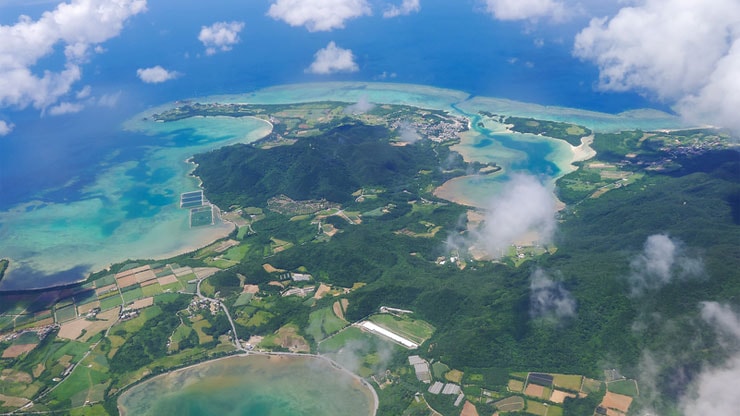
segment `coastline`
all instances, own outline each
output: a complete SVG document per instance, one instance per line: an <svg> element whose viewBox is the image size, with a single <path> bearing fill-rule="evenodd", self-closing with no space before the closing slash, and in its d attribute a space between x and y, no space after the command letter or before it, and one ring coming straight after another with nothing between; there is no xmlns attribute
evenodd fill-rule
<svg viewBox="0 0 740 416"><path fill-rule="evenodd" d="M364 379L330 358L319 354L311 354L284 352L271 352L253 351L244 353L229 355L199 362L188 366L171 370L146 379L135 382L130 385L123 388L116 401L116 406L121 416L125 416L128 414L125 407L121 405L120 401L123 396L128 393L134 388L141 385L178 372L191 371L200 366L213 364L224 360L241 358L241 359L253 357L267 357L268 360L273 357L280 359L321 360L327 363L330 367L347 375L353 379L365 390L369 391L368 397L372 399L369 416L376 416L379 406L379 397L374 387Z"/></svg>

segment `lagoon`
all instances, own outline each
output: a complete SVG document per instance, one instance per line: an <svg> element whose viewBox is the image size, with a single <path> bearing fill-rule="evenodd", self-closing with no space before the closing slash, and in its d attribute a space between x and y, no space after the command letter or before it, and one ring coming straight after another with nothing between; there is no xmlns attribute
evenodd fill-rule
<svg viewBox="0 0 740 416"><path fill-rule="evenodd" d="M122 126L116 126L116 143L101 148L80 146L80 150L95 153L78 159L80 176L71 176L62 187L41 190L34 196L0 209L0 257L11 259L11 264L0 286L0 290L27 289L81 281L90 273L127 259L162 258L201 247L231 232L232 224L219 223L211 227L189 228L187 211L178 207L178 194L198 189L198 180L188 175L193 166L185 162L191 155L230 144L253 142L269 133L270 124L254 118L196 117L168 123L156 123L150 115L179 104L175 102L153 108L132 117ZM276 104L331 100L353 103L364 100L374 103L402 104L449 111L475 120L470 131L455 148L469 160L496 163L505 168L501 173L481 178L458 179L447 187L449 199L471 201L471 205L484 206L511 173L533 173L550 182L570 169L573 153L565 142L538 136L505 132L505 126L486 119L484 128L478 128L479 111L556 120L576 121L596 131L613 131L630 126L651 129L684 127L678 118L653 110L613 115L582 110L543 106L485 97L471 97L464 92L419 85L357 82L288 85L268 88L244 94L202 97L192 101Z"/></svg>
<svg viewBox="0 0 740 416"><path fill-rule="evenodd" d="M374 391L357 377L346 371L336 367L327 359L310 356L264 355L250 355L230 357L200 364L158 376L135 386L121 395L118 402L122 415L178 415L182 416L219 415L271 415L292 416L309 415L313 416L330 415L374 415L377 403Z"/></svg>

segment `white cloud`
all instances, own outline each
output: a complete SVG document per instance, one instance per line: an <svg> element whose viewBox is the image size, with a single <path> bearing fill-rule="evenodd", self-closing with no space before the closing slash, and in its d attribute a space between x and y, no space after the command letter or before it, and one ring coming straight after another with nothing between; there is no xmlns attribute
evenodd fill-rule
<svg viewBox="0 0 740 416"><path fill-rule="evenodd" d="M731 109L740 105L740 81L735 74L740 73L740 3L736 0L714 0L708 3L689 0L642 0L634 6L624 7L612 18L593 19L575 38L574 55L595 62L600 70L599 87L605 90L622 91L635 90L676 105L675 109L687 118L740 130L740 120Z"/></svg>
<svg viewBox="0 0 740 416"><path fill-rule="evenodd" d="M547 17L557 20L562 20L565 16L565 8L562 2L555 0L485 0L486 11L492 14L496 19L503 20L534 20Z"/></svg>
<svg viewBox="0 0 740 416"><path fill-rule="evenodd" d="M400 6L393 5L384 12L383 15L384 18L391 18L403 15L408 15L412 13L417 12L421 9L420 4L420 0L403 0Z"/></svg>
<svg viewBox="0 0 740 416"><path fill-rule="evenodd" d="M86 85L80 90L75 94L75 98L79 100L84 99L90 96L91 92L91 87L90 85Z"/></svg>
<svg viewBox="0 0 740 416"><path fill-rule="evenodd" d="M740 343L740 319L728 305L722 305L716 302L704 302L701 306L703 319L714 327L715 331L722 336L728 337L734 347L734 354L720 366L706 368L700 373L687 393L681 398L680 407L685 415L729 415L736 414L740 404L740 397L737 393L737 381L740 376L740 354L737 350Z"/></svg>
<svg viewBox="0 0 740 416"><path fill-rule="evenodd" d="M137 75L143 82L148 83L160 83L177 78L180 74L175 71L169 71L162 67L158 65L153 67L147 68L143 68L137 69Z"/></svg>
<svg viewBox="0 0 740 416"><path fill-rule="evenodd" d="M368 101L367 96L364 95L360 97L357 103L347 106L344 110L344 114L363 114L368 112L375 108L375 104Z"/></svg>
<svg viewBox="0 0 740 416"><path fill-rule="evenodd" d="M79 103L62 102L51 107L50 107L48 111L50 115L55 116L66 114L76 113L81 111L84 109L84 105Z"/></svg>
<svg viewBox="0 0 740 416"><path fill-rule="evenodd" d="M422 136L418 132L414 126L408 121L401 121L396 131L398 132L399 138L402 142L410 143L414 143L417 141L422 139Z"/></svg>
<svg viewBox="0 0 740 416"><path fill-rule="evenodd" d="M700 259L687 256L680 241L675 240L664 234L656 234L648 237L644 245L643 252L631 261L632 272L629 278L632 294L639 295L646 291L658 289L675 280L700 276L703 271L703 264Z"/></svg>
<svg viewBox="0 0 740 416"><path fill-rule="evenodd" d="M269 7L268 14L271 18L282 20L292 26L305 26L310 32L321 31L328 31L339 28L343 28L346 20L372 14L367 0L277 0Z"/></svg>
<svg viewBox="0 0 740 416"><path fill-rule="evenodd" d="M478 243L482 245L488 255L497 258L502 256L510 245L527 236L534 234L540 243L546 243L551 240L556 227L555 214L555 202L552 190L543 184L533 176L521 175L515 175L503 188L501 192L492 201L485 216L485 223L483 229L478 237Z"/></svg>
<svg viewBox="0 0 740 416"><path fill-rule="evenodd" d="M577 303L570 292L563 286L562 282L556 282L544 271L538 268L531 274L530 293L530 316L537 318L541 317L551 320L558 321L564 318L575 316Z"/></svg>
<svg viewBox="0 0 740 416"><path fill-rule="evenodd" d="M360 69L354 60L354 56L351 50L341 48L337 46L332 40L325 48L321 49L314 54L315 60L305 71L309 73L320 74L330 74L338 72L355 72Z"/></svg>
<svg viewBox="0 0 740 416"><path fill-rule="evenodd" d="M63 96L69 93L73 84L82 77L81 65L87 61L90 49L96 49L99 44L118 35L129 18L146 10L146 0L73 0L69 3L59 4L54 10L45 12L35 21L27 16L20 16L16 24L10 25L0 25L0 106L15 106L21 108L31 105L39 109L44 109L55 103ZM65 61L64 69L57 72L42 70L42 75L35 73L34 67L41 58L52 54L60 43L64 51Z"/></svg>
<svg viewBox="0 0 740 416"><path fill-rule="evenodd" d="M11 133L15 126L11 123L1 120L0 121L0 137L5 136Z"/></svg>
<svg viewBox="0 0 740 416"><path fill-rule="evenodd" d="M244 27L244 22L233 21L231 22L217 22L210 26L202 26L198 38L206 48L206 55L212 55L219 51L229 51L236 44L240 41L239 34Z"/></svg>
<svg viewBox="0 0 740 416"><path fill-rule="evenodd" d="M116 91L118 92L108 94L104 94L97 99L97 105L104 107L112 108L116 106L120 97L122 93L121 91Z"/></svg>

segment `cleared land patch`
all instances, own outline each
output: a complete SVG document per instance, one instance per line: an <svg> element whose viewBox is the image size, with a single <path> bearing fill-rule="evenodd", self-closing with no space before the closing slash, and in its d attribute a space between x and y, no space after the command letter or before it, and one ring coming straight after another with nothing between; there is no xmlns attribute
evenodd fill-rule
<svg viewBox="0 0 740 416"><path fill-rule="evenodd" d="M2 358L16 358L25 353L32 351L38 344L19 344L15 345L12 345L3 351Z"/></svg>
<svg viewBox="0 0 740 416"><path fill-rule="evenodd" d="M576 398L577 396L575 394L562 391L558 390L553 390L551 395L550 396L549 401L556 403L562 403L564 402L566 397Z"/></svg>
<svg viewBox="0 0 740 416"><path fill-rule="evenodd" d="M66 322L62 324L58 334L59 337L71 340L77 339L82 333L88 327L92 324L92 321L88 320L84 317L81 317L74 320Z"/></svg>
<svg viewBox="0 0 740 416"><path fill-rule="evenodd" d="M634 398L628 396L614 393L610 392L607 392L604 397L601 403L601 406L610 409L614 409L619 411L626 414Z"/></svg>
<svg viewBox="0 0 740 416"><path fill-rule="evenodd" d="M377 314L370 317L369 320L374 323L398 335L411 341L416 344L421 344L429 338L434 333L434 327L427 322L407 317L398 318L390 314Z"/></svg>
<svg viewBox="0 0 740 416"><path fill-rule="evenodd" d="M523 398L519 396L514 396L495 402L494 404L500 411L505 412L514 412L524 410L525 406L525 402Z"/></svg>

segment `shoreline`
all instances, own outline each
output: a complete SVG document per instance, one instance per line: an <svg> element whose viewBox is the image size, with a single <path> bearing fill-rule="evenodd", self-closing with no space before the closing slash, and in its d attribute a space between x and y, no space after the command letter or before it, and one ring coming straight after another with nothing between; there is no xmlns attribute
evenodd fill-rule
<svg viewBox="0 0 740 416"><path fill-rule="evenodd" d="M371 408L370 416L376 416L379 406L379 397L374 387L366 380L325 355L306 353L276 352L251 351L246 353L234 354L203 361L180 368L173 369L146 379L137 381L128 386L124 387L116 400L116 406L121 416L127 416L126 410L119 402L122 396L129 392L132 388L165 376L182 371L190 370L202 365L211 364L224 360L238 358L261 357L265 357L269 358L274 356L280 358L314 360L323 360L333 368L346 374L358 382L358 384L369 391L373 402Z"/></svg>

